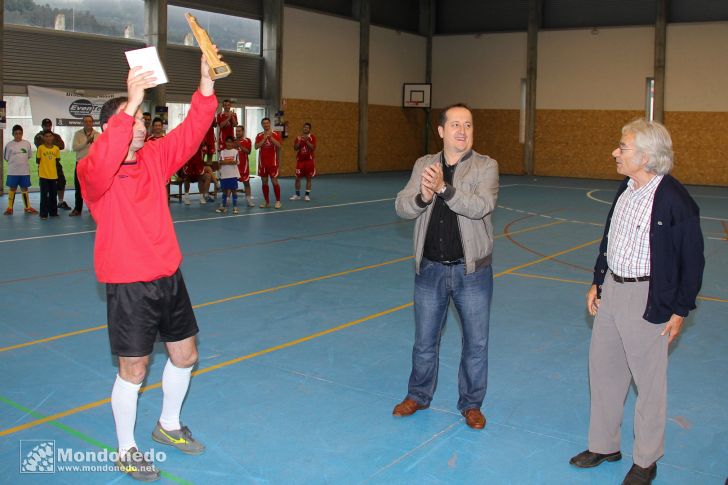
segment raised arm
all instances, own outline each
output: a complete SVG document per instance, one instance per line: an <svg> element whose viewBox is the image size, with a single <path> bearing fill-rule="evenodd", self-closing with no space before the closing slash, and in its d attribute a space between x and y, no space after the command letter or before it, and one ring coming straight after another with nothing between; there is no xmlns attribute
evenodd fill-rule
<svg viewBox="0 0 728 485"><path fill-rule="evenodd" d="M107 124L103 127L104 131L93 144L87 157L80 160L77 167L77 173L82 186L85 199L92 202L98 200L110 188L121 165L130 155L129 149L131 144L136 113L144 98L144 90L157 84L152 72L141 72L141 67L135 67L129 71L127 79L128 98L122 110L110 118Z"/></svg>

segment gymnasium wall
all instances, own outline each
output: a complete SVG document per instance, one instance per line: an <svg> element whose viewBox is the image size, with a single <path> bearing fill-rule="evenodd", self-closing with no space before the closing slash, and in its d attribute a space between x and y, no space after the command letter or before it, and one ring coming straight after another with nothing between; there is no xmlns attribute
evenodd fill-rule
<svg viewBox="0 0 728 485"><path fill-rule="evenodd" d="M358 130L358 97L359 23L351 20L290 7L284 8L283 57L283 97L286 101L285 118L289 123L290 137L284 142L282 175L292 175L295 167L295 153L292 148L294 139L305 121L313 123L312 131L318 138L317 169L318 173L357 172ZM421 110L405 110L401 108L402 84L406 82L424 82L425 64L425 37L373 26L370 30L368 171L407 170L421 153L425 117Z"/></svg>
<svg viewBox="0 0 728 485"><path fill-rule="evenodd" d="M474 121L474 148L477 152L488 155L497 160L501 173L520 173L523 162L523 146L519 141L519 132L521 79L526 77L526 33L491 34L443 36L433 38L433 106L439 108L458 102L464 102L473 109ZM434 132L430 145L430 152L441 149L439 136ZM432 126L436 129L439 110L433 110Z"/></svg>
<svg viewBox="0 0 728 485"><path fill-rule="evenodd" d="M539 175L617 179L611 154L619 139L621 125L645 113L645 80L653 74L654 27L610 27L539 32L535 172ZM286 6L284 24L283 89L287 101L286 116L294 135L306 119L311 121L320 140L319 172L352 172L357 170L358 22ZM436 36L433 40L433 106L428 151L440 150L436 126L438 109L461 100L474 108L476 150L497 159L502 173L523 173L523 145L519 142L521 79L526 77L526 32L471 35ZM676 159L675 175L687 183L728 185L728 71L728 22L668 25L667 39L665 122L673 136ZM424 81L425 38L373 26L370 33L369 170L407 170L423 150L424 117L423 111L400 109L401 83ZM284 173L292 173L292 137L286 145ZM317 66L310 70L307 55Z"/></svg>
<svg viewBox="0 0 728 485"><path fill-rule="evenodd" d="M645 96L645 79L653 75L654 28L647 27L588 30L542 32L539 37L539 54L536 153L536 173L544 175L575 176L616 179L611 153L619 139L621 126L632 119L644 116ZM698 24L670 24L667 31L666 60L665 123L672 134L676 160L673 174L686 183L728 185L728 140L726 136L728 125L728 23L702 23Z"/></svg>
<svg viewBox="0 0 728 485"><path fill-rule="evenodd" d="M666 65L665 122L672 135L676 157L675 175L682 180L697 184L716 185L728 185L728 22L670 25L667 32Z"/></svg>

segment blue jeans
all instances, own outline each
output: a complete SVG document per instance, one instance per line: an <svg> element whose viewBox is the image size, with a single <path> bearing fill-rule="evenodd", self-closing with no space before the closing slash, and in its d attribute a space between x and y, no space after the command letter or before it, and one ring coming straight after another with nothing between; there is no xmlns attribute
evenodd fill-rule
<svg viewBox="0 0 728 485"><path fill-rule="evenodd" d="M408 388L408 397L425 406L430 404L437 385L440 340L451 298L454 303L461 321L463 342L458 380L459 398L457 407L461 411L481 407L485 396L487 384L489 318L493 287L493 273L490 265L478 269L473 273L465 275L465 264L445 265L422 258L420 272L415 278L414 306L416 330L412 356L412 368Z"/></svg>

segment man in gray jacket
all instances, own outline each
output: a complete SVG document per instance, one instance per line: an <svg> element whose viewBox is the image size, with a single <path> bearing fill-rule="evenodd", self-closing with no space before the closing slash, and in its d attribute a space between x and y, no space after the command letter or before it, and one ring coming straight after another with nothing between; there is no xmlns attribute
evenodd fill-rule
<svg viewBox="0 0 728 485"><path fill-rule="evenodd" d="M487 377L489 314L493 283L491 260L493 245L493 231L491 215L496 206L498 187L498 167L496 161L473 151L473 122L471 109L461 103L444 108L439 118L438 131L443 141L443 152L417 159L409 183L397 196L395 205L398 216L414 220L415 288L414 294L415 330L411 373L406 398L393 409L393 416L408 416L429 406L437 384L440 338L446 319L450 298L454 303L462 322L463 344L458 380L460 397L457 406L465 418L467 425L474 429L483 429L486 420L480 409L486 393Z"/></svg>

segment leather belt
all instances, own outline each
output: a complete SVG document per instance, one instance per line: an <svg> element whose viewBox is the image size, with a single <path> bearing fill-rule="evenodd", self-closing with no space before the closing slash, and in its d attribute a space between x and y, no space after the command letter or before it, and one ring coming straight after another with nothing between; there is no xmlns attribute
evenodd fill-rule
<svg viewBox="0 0 728 485"><path fill-rule="evenodd" d="M631 278L627 277L622 277L612 273L612 278L613 278L615 282L619 283L640 282L648 281L650 280L650 276L644 276Z"/></svg>
<svg viewBox="0 0 728 485"><path fill-rule="evenodd" d="M441 264L448 266L463 264L464 264L464 260L462 257L461 259L449 261L437 261Z"/></svg>

